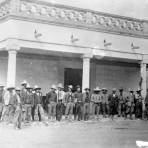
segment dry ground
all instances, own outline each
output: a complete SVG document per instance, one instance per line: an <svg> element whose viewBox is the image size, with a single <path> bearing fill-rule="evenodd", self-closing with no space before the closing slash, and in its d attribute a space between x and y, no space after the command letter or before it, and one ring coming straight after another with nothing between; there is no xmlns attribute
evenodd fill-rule
<svg viewBox="0 0 148 148"><path fill-rule="evenodd" d="M69 122L65 121L59 122L50 122L48 126L43 124L44 123L35 122L28 126L23 127L23 129L19 130L14 130L12 125L7 125L0 123L0 148L56 148L110 148L137 148L136 144L136 140L148 141L148 121L132 120L126 120L119 118L112 121L109 119L101 119L100 121L76 122Z"/></svg>

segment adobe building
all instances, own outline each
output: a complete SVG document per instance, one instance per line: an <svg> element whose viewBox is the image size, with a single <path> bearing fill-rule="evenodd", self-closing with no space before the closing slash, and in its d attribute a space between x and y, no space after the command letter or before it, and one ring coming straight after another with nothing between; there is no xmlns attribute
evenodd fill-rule
<svg viewBox="0 0 148 148"><path fill-rule="evenodd" d="M142 88L143 95L145 95L147 86L147 78L148 48L148 21L115 15L98 12L91 10L58 4L49 3L48 1L39 0L3 0L0 5L0 82L7 86L11 85L20 86L21 81L26 80L33 86L36 84L42 87L44 95L52 84L63 83L65 86L69 84L75 85L80 84L84 90L85 87L95 88L98 84L101 88L106 87L110 89L114 88L122 87L126 89L131 88L137 89L140 85Z"/></svg>

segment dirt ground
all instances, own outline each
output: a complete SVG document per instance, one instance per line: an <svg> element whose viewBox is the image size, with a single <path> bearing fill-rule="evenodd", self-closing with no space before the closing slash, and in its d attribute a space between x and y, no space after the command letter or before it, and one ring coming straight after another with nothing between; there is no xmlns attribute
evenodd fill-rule
<svg viewBox="0 0 148 148"><path fill-rule="evenodd" d="M109 119L103 119L95 121L86 121L88 122L80 121L70 122L66 121L58 122L49 122L48 125L43 123L35 122L29 125L23 126L22 130L15 130L12 125L6 125L3 123L0 124L0 148L57 148L112 148L137 148L136 143L137 140L148 141L148 121L134 120L126 120L119 118L113 121Z"/></svg>

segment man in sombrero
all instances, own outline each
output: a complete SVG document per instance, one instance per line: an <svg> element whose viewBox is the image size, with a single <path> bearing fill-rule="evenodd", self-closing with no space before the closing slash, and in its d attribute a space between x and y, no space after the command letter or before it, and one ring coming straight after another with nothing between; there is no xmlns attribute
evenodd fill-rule
<svg viewBox="0 0 148 148"><path fill-rule="evenodd" d="M89 120L90 114L90 103L91 97L90 88L85 88L85 92L83 94L83 118L85 121Z"/></svg>
<svg viewBox="0 0 148 148"><path fill-rule="evenodd" d="M35 107L34 120L39 121L37 120L42 121L44 120L44 112L42 104L42 94L40 90L42 89L37 85L35 85L34 88L35 91L34 96L34 103Z"/></svg>
<svg viewBox="0 0 148 148"><path fill-rule="evenodd" d="M65 118L71 120L72 120L73 111L74 105L74 95L72 91L73 90L73 86L71 85L69 85L68 88L68 92L65 93L65 97L64 98L66 106L65 114Z"/></svg>
<svg viewBox="0 0 148 148"><path fill-rule="evenodd" d="M103 117L107 118L105 117L108 117L106 115L110 116L109 115L109 108L108 95L108 89L104 87L103 89L102 87L102 105Z"/></svg>
<svg viewBox="0 0 148 148"><path fill-rule="evenodd" d="M26 113L24 112L26 111L25 108L25 101L27 97L27 92L26 85L27 87L27 82L25 79L22 83L21 81L21 85L20 96L22 108L22 121L25 122Z"/></svg>
<svg viewBox="0 0 148 148"><path fill-rule="evenodd" d="M32 88L28 83L26 87L27 91L27 96L25 101L24 99L25 107L25 118L27 122L30 122L32 119L32 113L31 115L32 108L34 104L34 95L31 90Z"/></svg>
<svg viewBox="0 0 148 148"><path fill-rule="evenodd" d="M79 121L82 120L83 115L82 117L83 113L83 98L82 100L83 96L81 90L81 89L80 85L77 85L76 88L76 92L74 94L75 103L75 107L73 108L75 108L74 119Z"/></svg>
<svg viewBox="0 0 148 148"><path fill-rule="evenodd" d="M135 98L135 118L138 119L142 119L142 104L143 98L141 94L141 90L139 87L136 91Z"/></svg>

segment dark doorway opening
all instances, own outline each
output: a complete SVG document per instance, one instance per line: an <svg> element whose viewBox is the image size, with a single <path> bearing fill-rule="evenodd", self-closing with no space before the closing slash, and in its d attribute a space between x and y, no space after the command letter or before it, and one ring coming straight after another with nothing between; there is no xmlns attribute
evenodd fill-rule
<svg viewBox="0 0 148 148"><path fill-rule="evenodd" d="M82 87L82 69L75 69L69 68L65 68L64 71L64 85L66 89L68 85L73 85L74 91L75 91L76 86L79 85L80 85L81 89Z"/></svg>

